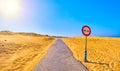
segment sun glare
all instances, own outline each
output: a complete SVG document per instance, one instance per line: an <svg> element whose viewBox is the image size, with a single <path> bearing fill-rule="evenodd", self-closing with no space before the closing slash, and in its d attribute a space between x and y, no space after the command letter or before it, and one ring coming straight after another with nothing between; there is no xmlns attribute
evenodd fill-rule
<svg viewBox="0 0 120 71"><path fill-rule="evenodd" d="M0 0L0 15L2 15L2 16L7 18L11 17L15 17L19 14L20 10L20 0Z"/></svg>

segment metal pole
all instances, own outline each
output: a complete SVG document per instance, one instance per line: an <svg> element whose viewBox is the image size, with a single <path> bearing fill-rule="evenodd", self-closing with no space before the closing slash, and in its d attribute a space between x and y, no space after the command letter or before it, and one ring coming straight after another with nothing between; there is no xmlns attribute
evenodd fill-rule
<svg viewBox="0 0 120 71"><path fill-rule="evenodd" d="M84 61L87 62L87 36L85 36L85 45L84 56Z"/></svg>

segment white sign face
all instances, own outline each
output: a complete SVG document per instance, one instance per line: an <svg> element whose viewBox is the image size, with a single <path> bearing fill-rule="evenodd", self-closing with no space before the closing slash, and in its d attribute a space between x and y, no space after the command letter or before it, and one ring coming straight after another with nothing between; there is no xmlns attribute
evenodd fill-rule
<svg viewBox="0 0 120 71"><path fill-rule="evenodd" d="M90 31L88 27L87 27L83 28L84 35L85 34L87 34L88 35Z"/></svg>
<svg viewBox="0 0 120 71"><path fill-rule="evenodd" d="M91 30L89 26L84 26L83 25L82 30L83 35L88 36L91 34Z"/></svg>

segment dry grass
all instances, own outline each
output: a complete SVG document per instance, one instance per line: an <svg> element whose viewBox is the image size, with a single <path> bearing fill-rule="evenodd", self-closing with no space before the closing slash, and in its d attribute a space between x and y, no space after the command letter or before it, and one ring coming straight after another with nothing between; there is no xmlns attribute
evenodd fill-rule
<svg viewBox="0 0 120 71"><path fill-rule="evenodd" d="M73 53L74 57L78 60L82 62L90 71L120 71L120 38L109 38L93 37L89 37L88 40L88 62L84 62L83 60L84 46L84 38L82 37L75 37L73 38L64 38L63 40L68 46Z"/></svg>
<svg viewBox="0 0 120 71"><path fill-rule="evenodd" d="M32 69L46 53L48 48L50 47L52 43L55 39L53 37L43 36L37 36L21 35L17 34L9 35L5 34L7 35L2 35L1 33L0 38L0 71L31 71Z"/></svg>

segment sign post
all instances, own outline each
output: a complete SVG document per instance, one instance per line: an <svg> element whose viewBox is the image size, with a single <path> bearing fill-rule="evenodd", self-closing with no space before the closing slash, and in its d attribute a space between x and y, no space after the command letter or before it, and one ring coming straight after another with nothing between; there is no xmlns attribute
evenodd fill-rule
<svg viewBox="0 0 120 71"><path fill-rule="evenodd" d="M82 33L85 37L85 44L84 57L84 61L87 62L87 37L91 34L91 30L89 26L83 26L82 29Z"/></svg>

